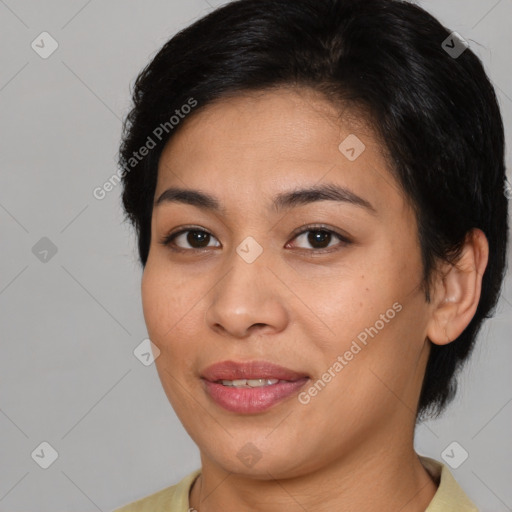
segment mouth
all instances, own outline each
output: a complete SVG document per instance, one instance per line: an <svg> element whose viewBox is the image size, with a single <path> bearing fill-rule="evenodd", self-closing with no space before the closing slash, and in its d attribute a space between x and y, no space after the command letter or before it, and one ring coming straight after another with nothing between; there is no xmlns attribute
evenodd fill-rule
<svg viewBox="0 0 512 512"><path fill-rule="evenodd" d="M250 388L263 387L285 382L289 382L291 381L276 379L268 379L261 378L257 379L247 379L225 380L216 381L216 382L228 387L245 388Z"/></svg>
<svg viewBox="0 0 512 512"><path fill-rule="evenodd" d="M299 380L309 376L305 373L292 370L267 361L251 361L245 362L223 361L212 365L206 368L201 374L202 378L211 382L221 382L235 383L239 382L239 385L248 384L252 387L259 387L263 385L271 385L276 383L274 382L270 384L264 381L285 381L291 382ZM242 384L239 381L246 381Z"/></svg>
<svg viewBox="0 0 512 512"><path fill-rule="evenodd" d="M225 361L210 366L202 372L201 377L204 383L204 388L208 396L214 403L231 412L246 414L263 412L292 395L305 385L311 378L305 373L296 371L265 361L254 361L237 363L232 361Z"/></svg>

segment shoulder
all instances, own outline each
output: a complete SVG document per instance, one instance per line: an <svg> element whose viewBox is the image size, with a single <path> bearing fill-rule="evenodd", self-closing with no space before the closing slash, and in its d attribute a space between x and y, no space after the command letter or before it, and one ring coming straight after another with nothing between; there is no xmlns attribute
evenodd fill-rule
<svg viewBox="0 0 512 512"><path fill-rule="evenodd" d="M420 456L420 460L433 479L438 483L438 489L431 502L425 512L480 512L476 506L465 493L453 476L447 466L431 458Z"/></svg>
<svg viewBox="0 0 512 512"><path fill-rule="evenodd" d="M134 502L115 510L114 512L188 512L189 506L189 492L192 485L201 472L201 469L197 469L183 478L180 482Z"/></svg>

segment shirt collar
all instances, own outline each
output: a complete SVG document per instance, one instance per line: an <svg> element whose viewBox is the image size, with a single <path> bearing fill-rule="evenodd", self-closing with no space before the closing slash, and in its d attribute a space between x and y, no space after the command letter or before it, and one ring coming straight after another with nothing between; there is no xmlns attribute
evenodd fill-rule
<svg viewBox="0 0 512 512"><path fill-rule="evenodd" d="M433 459L423 456L419 456L421 462L434 481L438 484L438 489L425 512L478 512L478 508L474 504L463 491L449 470L447 466Z"/></svg>
<svg viewBox="0 0 512 512"><path fill-rule="evenodd" d="M475 505L464 492L455 479L449 470L447 466L429 457L419 456L420 461L432 478L438 485L437 491L425 512L479 512ZM169 509L178 511L190 509L189 500L189 492L194 482L201 473L201 469L197 469L184 478L177 484L176 491L173 495Z"/></svg>

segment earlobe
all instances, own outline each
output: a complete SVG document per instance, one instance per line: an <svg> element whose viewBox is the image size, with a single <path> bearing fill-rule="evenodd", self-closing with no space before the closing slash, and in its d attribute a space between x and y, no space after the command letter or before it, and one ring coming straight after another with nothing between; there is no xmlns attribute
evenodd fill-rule
<svg viewBox="0 0 512 512"><path fill-rule="evenodd" d="M485 235L479 228L474 228L466 237L465 243L459 259L456 264L444 266L445 272L441 273L436 283L436 291L432 306L433 307L427 330L427 336L433 344L444 345L458 338L471 321L477 309L480 298L483 277L488 261L489 246Z"/></svg>

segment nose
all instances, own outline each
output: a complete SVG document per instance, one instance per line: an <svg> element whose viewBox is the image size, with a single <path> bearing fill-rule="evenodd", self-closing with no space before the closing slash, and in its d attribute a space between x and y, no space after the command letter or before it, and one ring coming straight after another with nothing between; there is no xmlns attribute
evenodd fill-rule
<svg viewBox="0 0 512 512"><path fill-rule="evenodd" d="M286 327L289 317L285 301L286 295L290 293L280 280L275 277L276 270L271 268L268 258L261 256L250 264L234 251L229 263L229 269L214 287L208 298L207 308L205 314L205 322L209 328L222 335L239 339L244 339L256 334L268 334L280 332Z"/></svg>

